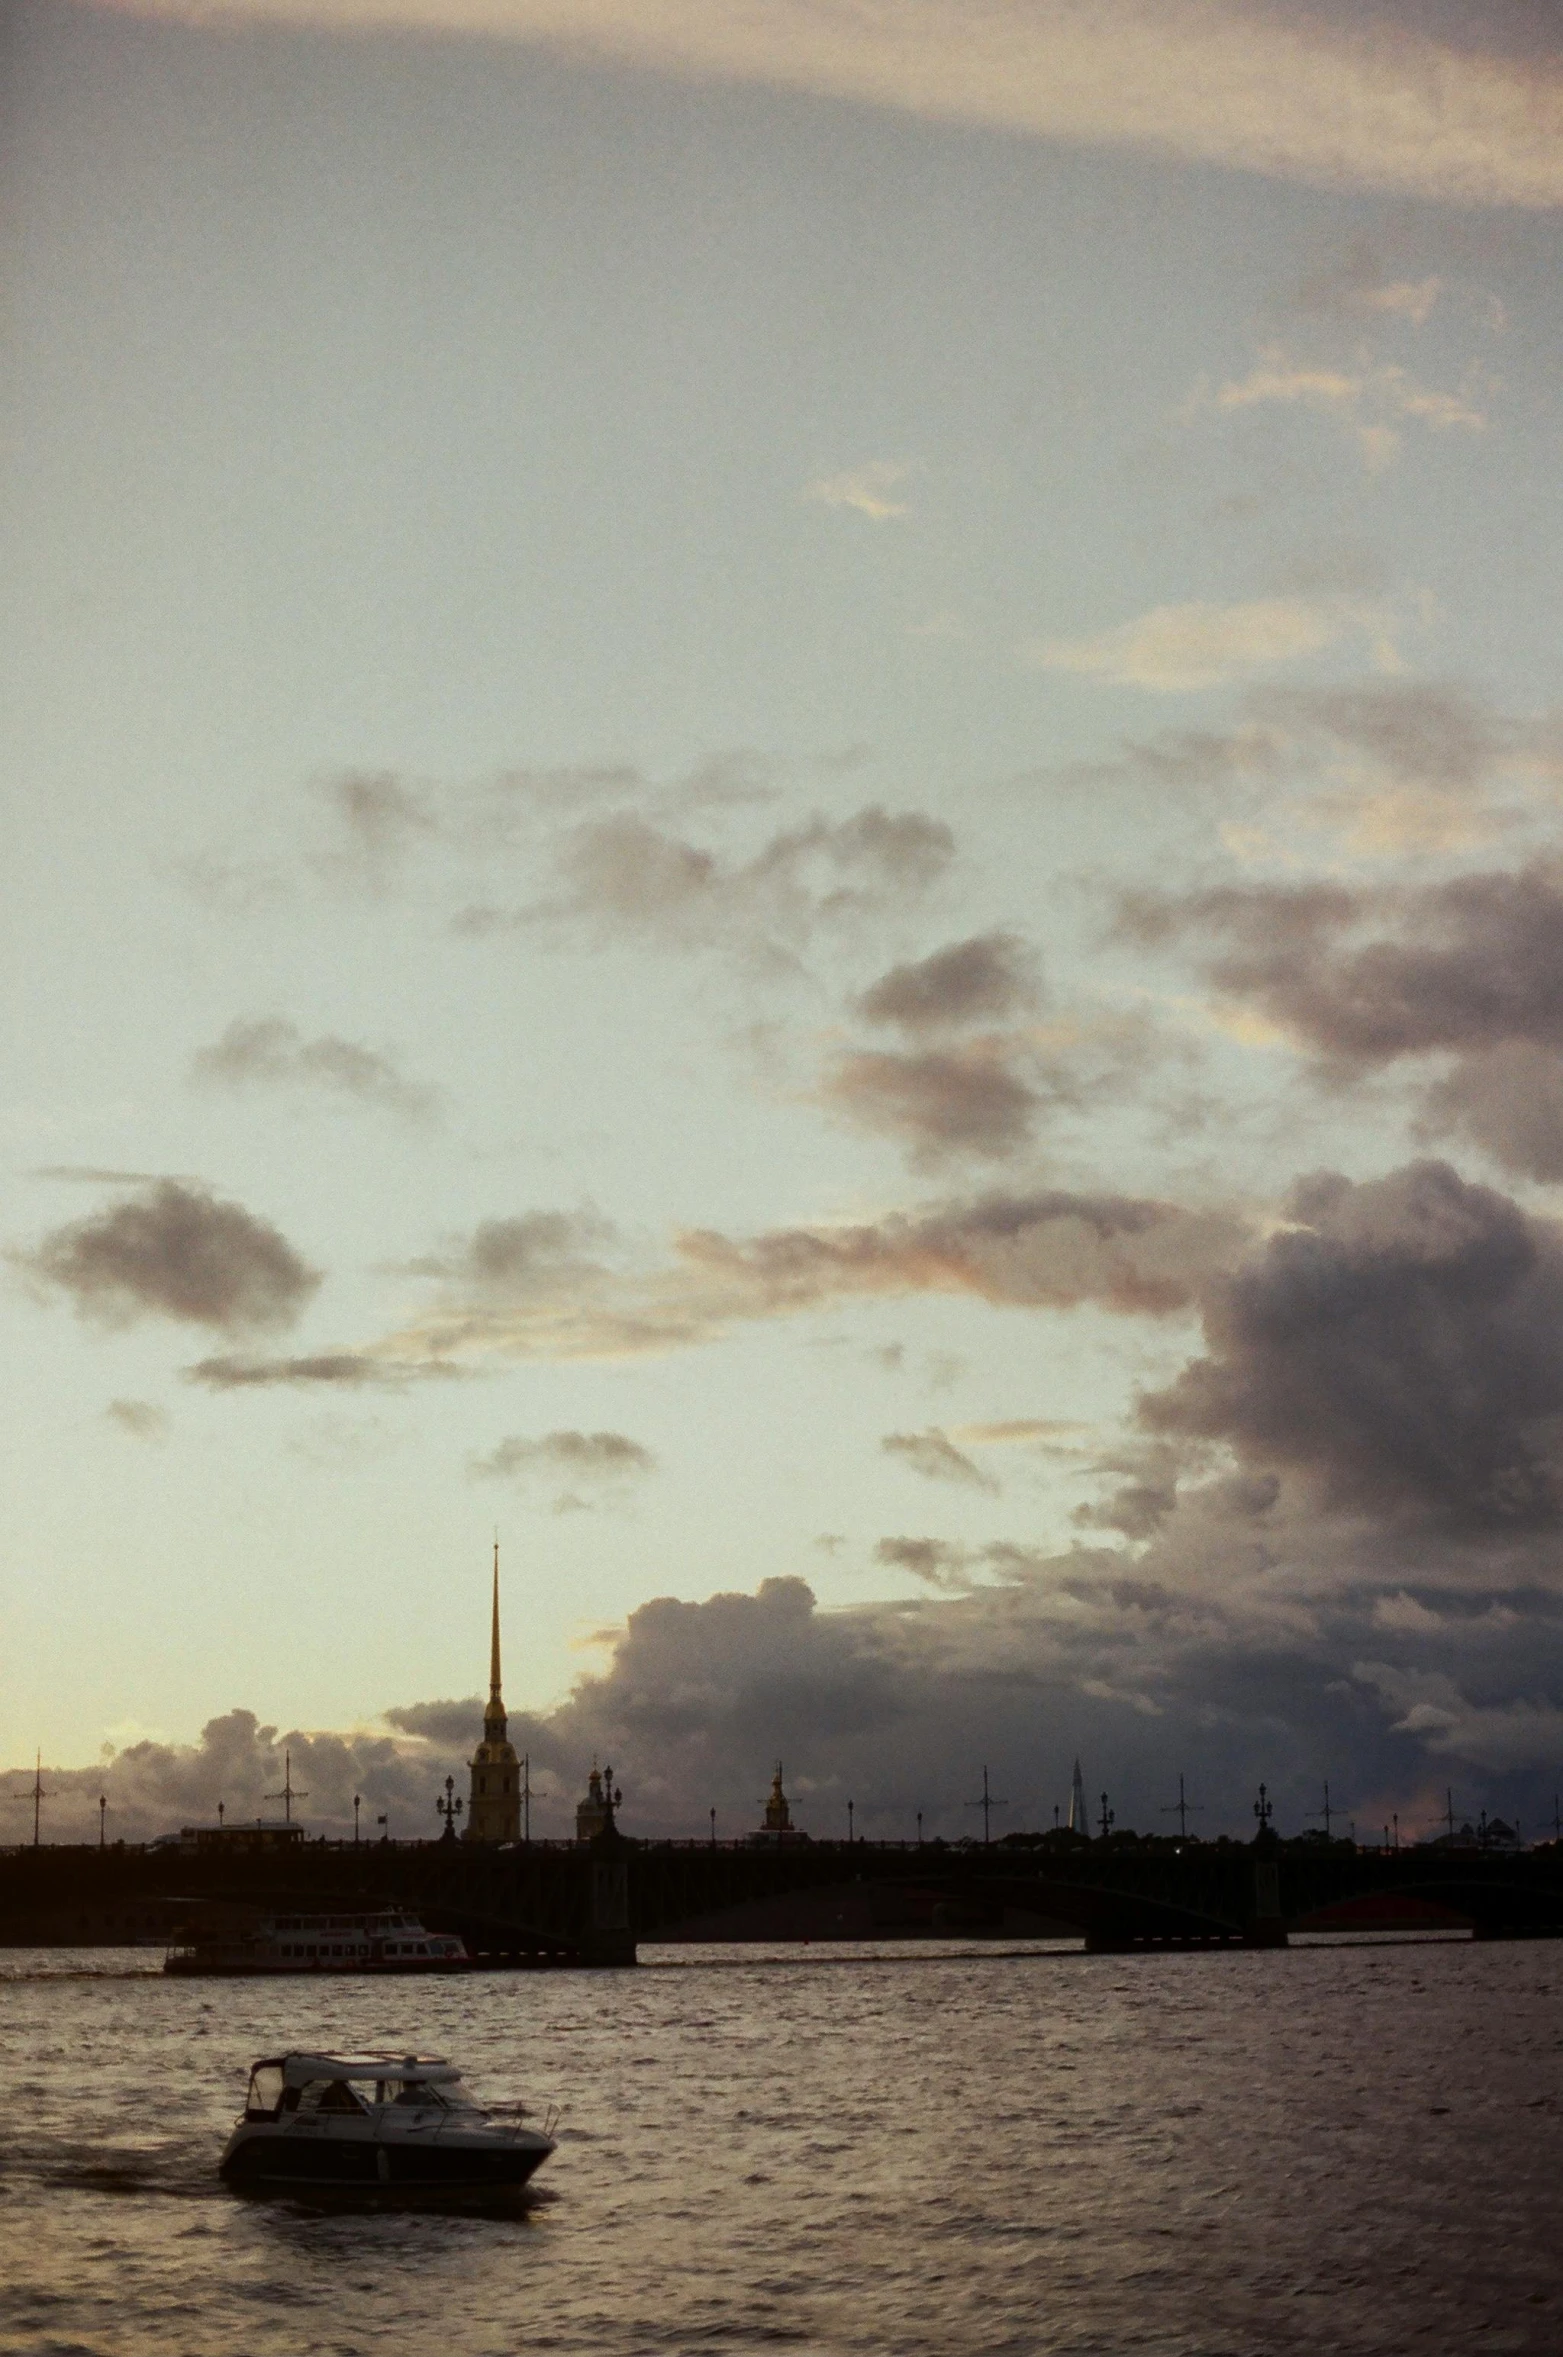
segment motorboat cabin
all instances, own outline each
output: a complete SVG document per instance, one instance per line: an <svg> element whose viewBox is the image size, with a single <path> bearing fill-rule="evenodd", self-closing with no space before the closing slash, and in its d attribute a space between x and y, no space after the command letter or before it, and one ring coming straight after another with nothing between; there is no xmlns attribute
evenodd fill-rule
<svg viewBox="0 0 1563 2357"><path fill-rule="evenodd" d="M493 2116L466 2090L458 2070L442 2057L382 2054L350 2055L292 2052L253 2064L245 2110L235 2125L219 2164L219 2175L234 2188L256 2191L303 2188L423 2193L522 2187L556 2147L546 2130Z"/></svg>

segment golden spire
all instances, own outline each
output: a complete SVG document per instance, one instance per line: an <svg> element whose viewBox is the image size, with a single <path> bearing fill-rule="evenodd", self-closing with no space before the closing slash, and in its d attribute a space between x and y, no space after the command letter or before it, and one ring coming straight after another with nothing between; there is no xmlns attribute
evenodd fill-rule
<svg viewBox="0 0 1563 2357"><path fill-rule="evenodd" d="M490 1705L502 1707L499 1593L499 1542L496 1534L494 1545L490 1689Z"/></svg>

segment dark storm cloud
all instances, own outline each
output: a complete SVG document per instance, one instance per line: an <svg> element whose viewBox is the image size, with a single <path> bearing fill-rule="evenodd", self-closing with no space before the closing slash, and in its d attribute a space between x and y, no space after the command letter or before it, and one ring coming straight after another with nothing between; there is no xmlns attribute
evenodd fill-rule
<svg viewBox="0 0 1563 2357"><path fill-rule="evenodd" d="M937 1427L930 1427L919 1433L892 1433L882 1439L880 1448L926 1478L997 1492L1000 1484L954 1444L946 1433Z"/></svg>
<svg viewBox="0 0 1563 2357"><path fill-rule="evenodd" d="M968 1154L991 1161L1007 1159L1030 1143L1042 1098L1010 1064L1003 1041L980 1041L949 1049L910 1054L864 1051L841 1057L821 1086L821 1099L860 1126L905 1140L915 1166L927 1168Z"/></svg>
<svg viewBox="0 0 1563 2357"><path fill-rule="evenodd" d="M199 1082L234 1087L257 1085L306 1087L375 1104L414 1120L428 1117L438 1101L436 1090L406 1080L392 1056L329 1033L310 1041L286 1018L235 1018L216 1042L196 1052L191 1073Z"/></svg>
<svg viewBox="0 0 1563 2357"><path fill-rule="evenodd" d="M1563 1243L1555 1224L1531 1217L1500 1193L1464 1182L1445 1164L1423 1162L1364 1185L1327 1175L1300 1183L1290 1208L1296 1225L1274 1234L1246 1267L1208 1283L1203 1301L1207 1354L1141 1403L1141 1419L1153 1432L1230 1444L1249 1468L1294 1472L1315 1489L1324 1507L1354 1509L1390 1522L1406 1517L1470 1541L1554 1530L1563 1519Z"/></svg>
<svg viewBox="0 0 1563 2357"><path fill-rule="evenodd" d="M1517 870L1474 872L1420 888L1368 892L1333 884L1231 887L1179 896L1137 894L1121 906L1122 930L1149 947L1175 938L1201 943L1208 977L1220 994L1264 1016L1312 1055L1324 1077L1345 1080L1407 1060L1445 1055L1451 1068L1426 1086L1422 1116L1429 1135L1458 1130L1485 1146L1503 1166L1549 1181L1563 1176L1563 879L1552 864L1538 862Z"/></svg>
<svg viewBox="0 0 1563 2357"><path fill-rule="evenodd" d="M878 1557L935 1592L902 1601L825 1612L800 1578L693 1601L658 1597L601 1638L604 1660L546 1717L512 1710L510 1732L546 1798L533 1810L539 1831L565 1833L593 1757L612 1760L625 1790L627 1831L690 1836L718 1806L724 1835L755 1825L773 1760L782 1756L798 1822L816 1836L844 1834L846 1797L855 1799L859 1831L907 1837L921 1809L930 1832L967 1833L984 1763L1017 1828L1047 1825L1080 1753L1092 1791L1108 1786L1120 1824L1158 1830L1184 1771L1205 1833L1250 1830L1253 1789L1265 1777L1287 1833L1301 1829L1327 1775L1368 1825L1399 1807L1405 1830L1433 1830L1450 1780L1463 1813L1485 1804L1536 1822L1549 1805L1563 1703L1563 1650L1556 1613L1523 1618L1488 1601L1364 1591L1307 1613L1277 1608L1265 1580L1192 1593L1166 1553L1077 1548L1060 1555L996 1542L978 1549L907 1538L882 1541ZM106 1789L112 1833L139 1838L228 1809L229 1821L274 1812L287 1748L314 1829L351 1830L353 1793L400 1837L434 1827L433 1801L448 1773L461 1783L482 1723L477 1695L397 1706L378 1729L283 1734L240 1709L210 1721L197 1745L141 1743L87 1769L46 1771L56 1838L83 1838ZM3 1780L17 1798L31 1781L31 1763Z"/></svg>
<svg viewBox="0 0 1563 2357"><path fill-rule="evenodd" d="M10 1256L34 1279L69 1296L81 1313L118 1326L152 1314L225 1331L284 1327L294 1322L321 1280L270 1222L197 1186L164 1180L133 1199L51 1232L33 1249Z"/></svg>
<svg viewBox="0 0 1563 2357"><path fill-rule="evenodd" d="M1457 1060L1445 1077L1429 1086L1423 1101L1420 1129L1427 1138L1462 1134L1486 1149L1504 1169L1545 1182L1563 1181L1563 1056L1556 1050L1526 1041L1506 1041L1482 1053Z"/></svg>
<svg viewBox="0 0 1563 2357"><path fill-rule="evenodd" d="M914 1032L1002 1018L1025 1010L1035 1003L1037 988L1033 960L1025 945L1014 935L998 932L956 942L918 961L894 966L860 996L857 1010L869 1022L896 1026Z"/></svg>

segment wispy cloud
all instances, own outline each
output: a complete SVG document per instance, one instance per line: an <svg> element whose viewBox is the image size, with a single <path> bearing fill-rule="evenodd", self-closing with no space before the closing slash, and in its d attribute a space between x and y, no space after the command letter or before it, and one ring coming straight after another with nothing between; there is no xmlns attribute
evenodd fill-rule
<svg viewBox="0 0 1563 2357"><path fill-rule="evenodd" d="M764 7L734 7L725 0L115 0L113 4L202 23L277 21L361 35L376 27L541 43L580 57L634 65L682 78L767 84L1080 144L1122 146L1333 187L1367 187L1460 204L1552 208L1563 202L1563 74L1554 54L1527 58L1442 42L1413 23L1377 14L1369 25L1258 0L998 0L976 11L962 0L772 0Z"/></svg>
<svg viewBox="0 0 1563 2357"><path fill-rule="evenodd" d="M954 1444L946 1432L936 1426L917 1433L891 1433L881 1440L881 1449L926 1478L997 1493L1000 1484Z"/></svg>
<svg viewBox="0 0 1563 2357"><path fill-rule="evenodd" d="M562 1481L567 1485L552 1498L553 1512L562 1514L623 1501L631 1484L653 1473L657 1463L652 1452L626 1434L608 1430L589 1432L564 1428L540 1436L512 1435L468 1460L471 1476L511 1482L524 1491L536 1483L551 1488Z"/></svg>
<svg viewBox="0 0 1563 2357"><path fill-rule="evenodd" d="M157 1441L166 1437L170 1420L166 1410L152 1403L128 1398L118 1398L110 1402L104 1413L108 1420L133 1438L145 1441Z"/></svg>
<svg viewBox="0 0 1563 2357"><path fill-rule="evenodd" d="M381 1106L412 1120L428 1119L439 1099L436 1090L407 1080L389 1054L332 1034L307 1040L292 1022L278 1017L236 1018L215 1043L198 1051L192 1062L192 1075L198 1082L235 1088L257 1085L306 1088Z"/></svg>
<svg viewBox="0 0 1563 2357"><path fill-rule="evenodd" d="M320 1380L389 1382L522 1360L610 1359L658 1354L712 1343L743 1324L791 1317L861 1299L950 1293L1019 1306L1063 1308L1089 1302L1117 1314L1163 1317L1187 1312L1213 1269L1228 1265L1248 1232L1244 1218L1222 1207L1203 1210L1119 1195L1044 1191L987 1194L854 1225L799 1227L734 1238L709 1229L683 1232L669 1258L650 1267L631 1262L612 1232L563 1214L529 1214L515 1221L486 1223L467 1243L409 1268L436 1280L436 1298L408 1323L369 1346L320 1360ZM310 1380L311 1360L207 1361L195 1378L230 1386Z"/></svg>
<svg viewBox="0 0 1563 2357"><path fill-rule="evenodd" d="M873 461L853 469L811 481L804 494L808 500L831 507L852 509L876 523L903 517L911 512L907 500L892 495L905 482L911 470L905 464L889 461Z"/></svg>
<svg viewBox="0 0 1563 2357"><path fill-rule="evenodd" d="M1291 596L1224 604L1201 600L1162 605L1128 621L1085 636L1045 640L1028 649L1029 659L1043 668L1066 671L1158 692L1187 693L1219 686L1253 671L1277 668L1324 652L1357 633L1368 635L1383 666L1394 665L1393 618L1385 607L1355 598Z"/></svg>
<svg viewBox="0 0 1563 2357"><path fill-rule="evenodd" d="M1269 406L1306 409L1331 415L1353 434L1369 471L1376 471L1399 454L1402 425L1417 425L1435 433L1456 430L1479 433L1487 429L1493 381L1473 371L1456 392L1424 386L1400 365L1373 362L1364 354L1350 367L1297 362L1280 346L1269 348L1245 376L1229 380L1212 391L1201 387L1188 404L1188 415L1206 407L1228 414ZM1418 290L1409 288L1375 291L1412 300Z"/></svg>

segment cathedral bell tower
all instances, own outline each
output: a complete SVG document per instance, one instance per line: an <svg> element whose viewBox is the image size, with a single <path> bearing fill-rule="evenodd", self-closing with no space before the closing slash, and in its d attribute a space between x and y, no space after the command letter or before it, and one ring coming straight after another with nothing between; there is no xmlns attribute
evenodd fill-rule
<svg viewBox="0 0 1563 2357"><path fill-rule="evenodd" d="M489 1701L484 1711L483 1738L473 1756L466 1840L497 1843L519 1841L521 1833L521 1775L519 1759L507 1736L507 1719L501 1688L498 1540L494 1548Z"/></svg>

